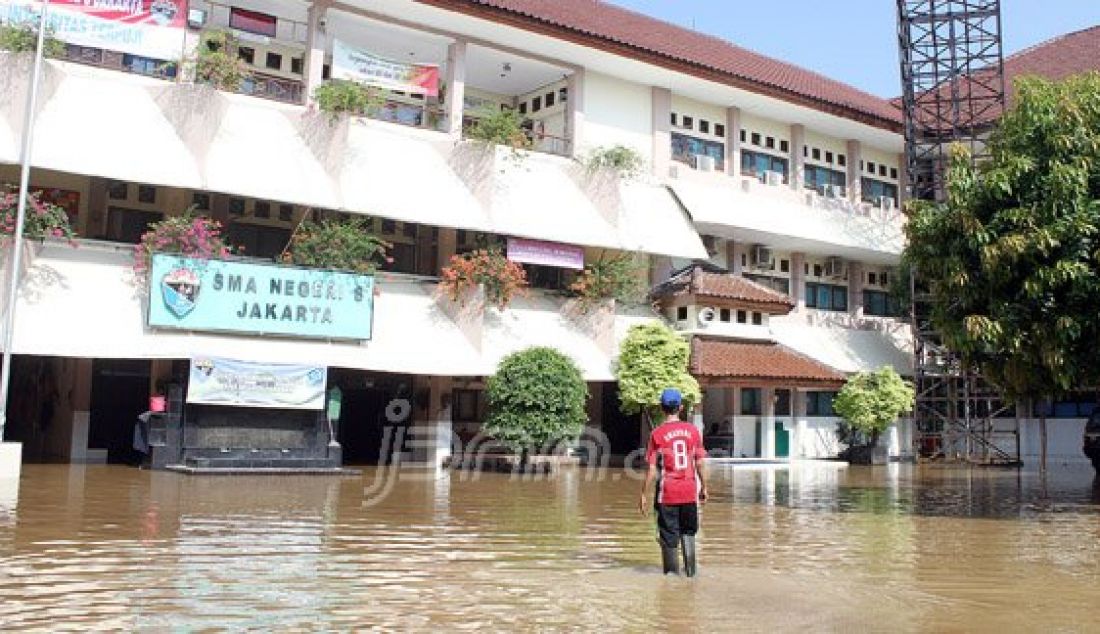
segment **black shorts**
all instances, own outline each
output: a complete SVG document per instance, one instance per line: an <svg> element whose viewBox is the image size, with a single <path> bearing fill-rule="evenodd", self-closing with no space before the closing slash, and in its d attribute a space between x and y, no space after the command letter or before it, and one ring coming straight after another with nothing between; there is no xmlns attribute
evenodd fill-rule
<svg viewBox="0 0 1100 634"><path fill-rule="evenodd" d="M673 548L679 546L681 535L694 536L698 530L698 506L695 502L685 504L655 504L659 540L664 547Z"/></svg>

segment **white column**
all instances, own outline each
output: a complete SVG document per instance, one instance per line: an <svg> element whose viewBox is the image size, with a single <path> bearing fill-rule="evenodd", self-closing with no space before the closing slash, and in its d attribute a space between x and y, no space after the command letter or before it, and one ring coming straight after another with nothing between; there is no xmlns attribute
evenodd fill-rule
<svg viewBox="0 0 1100 634"><path fill-rule="evenodd" d="M805 309L805 254L800 252L793 252L791 255L791 267L789 296L795 304L795 311L801 311Z"/></svg>
<svg viewBox="0 0 1100 634"><path fill-rule="evenodd" d="M789 179L790 187L798 191L802 190L804 182L804 173L803 169L804 163L805 127L800 124L794 124L790 126L790 175Z"/></svg>
<svg viewBox="0 0 1100 634"><path fill-rule="evenodd" d="M856 262L848 262L849 306L849 313L853 319L861 319L863 316L863 308L864 267L862 263Z"/></svg>
<svg viewBox="0 0 1100 634"><path fill-rule="evenodd" d="M889 425L883 437L883 441L885 441L888 459L896 461L901 458L901 446L899 430L899 422L896 421Z"/></svg>
<svg viewBox="0 0 1100 634"><path fill-rule="evenodd" d="M671 93L670 89L653 86L652 91L652 118L653 138L652 161L653 175L662 181L668 178L671 161Z"/></svg>
<svg viewBox="0 0 1100 634"><path fill-rule="evenodd" d="M727 251L727 269L732 273L736 275L741 275L743 271L742 260L742 255L744 252L744 243L730 239L727 243L726 247Z"/></svg>
<svg viewBox="0 0 1100 634"><path fill-rule="evenodd" d="M770 387L761 389L762 406L761 427L761 458L766 459L775 459L776 452L775 421L775 389Z"/></svg>
<svg viewBox="0 0 1100 634"><path fill-rule="evenodd" d="M445 132L458 137L461 133L464 104L467 44L462 40L457 40L448 46L445 83L446 87L445 104Z"/></svg>
<svg viewBox="0 0 1100 634"><path fill-rule="evenodd" d="M326 38L321 26L326 12L331 3L329 0L315 0L308 9L307 16L307 29L305 81L305 100L307 105L311 106L315 105L314 93L316 89L323 81L323 70L326 52Z"/></svg>
<svg viewBox="0 0 1100 634"><path fill-rule="evenodd" d="M726 173L730 176L736 178L740 176L741 166L740 129L741 116L740 109L736 107L728 107L726 113L726 133L725 137L726 149Z"/></svg>
<svg viewBox="0 0 1100 634"><path fill-rule="evenodd" d="M847 172L846 176L849 200L854 203L859 203L862 198L862 187L861 183L862 173L860 167L862 160L862 146L860 141L856 140L848 140L846 150Z"/></svg>
<svg viewBox="0 0 1100 634"><path fill-rule="evenodd" d="M804 458L808 457L805 447L808 431L808 423L806 414L807 410L807 390L799 388L792 388L791 393L791 398L792 416L795 423L794 427L795 431L790 454L791 457Z"/></svg>
<svg viewBox="0 0 1100 634"><path fill-rule="evenodd" d="M585 75L585 70L580 68L571 73L567 79L567 114L565 123L566 129L566 136L570 142L570 151L572 156L576 157L581 155L587 148L583 146Z"/></svg>

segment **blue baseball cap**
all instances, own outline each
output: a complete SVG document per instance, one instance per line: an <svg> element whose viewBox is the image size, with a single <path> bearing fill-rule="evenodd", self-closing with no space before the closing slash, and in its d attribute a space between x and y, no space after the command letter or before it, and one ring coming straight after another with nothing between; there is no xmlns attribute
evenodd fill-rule
<svg viewBox="0 0 1100 634"><path fill-rule="evenodd" d="M682 401L682 397L680 391L674 388L665 388L662 392L660 398L660 404L664 407L678 407Z"/></svg>

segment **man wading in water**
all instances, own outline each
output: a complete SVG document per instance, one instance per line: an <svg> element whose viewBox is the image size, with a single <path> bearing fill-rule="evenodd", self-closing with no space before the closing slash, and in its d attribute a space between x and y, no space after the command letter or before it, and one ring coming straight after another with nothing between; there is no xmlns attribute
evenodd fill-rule
<svg viewBox="0 0 1100 634"><path fill-rule="evenodd" d="M646 460L649 466L639 500L639 509L643 516L648 516L647 492L656 479L657 489L654 506L657 515L658 539L661 546L664 574L679 574L677 547L682 546L686 576L692 577L696 575L695 536L698 530L698 507L707 499L704 462L706 455L700 432L694 425L679 419L682 400L680 391L668 387L661 393L660 404L666 420L652 432L647 443Z"/></svg>

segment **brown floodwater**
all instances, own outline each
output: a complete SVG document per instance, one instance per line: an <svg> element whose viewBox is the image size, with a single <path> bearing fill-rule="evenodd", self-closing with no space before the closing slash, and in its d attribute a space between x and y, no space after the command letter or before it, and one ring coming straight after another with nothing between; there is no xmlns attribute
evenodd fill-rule
<svg viewBox="0 0 1100 634"><path fill-rule="evenodd" d="M790 472L715 465L711 470L711 499L702 516L699 577L693 580L662 577L652 524L635 512L637 483L618 472L570 471L551 481L512 481L505 475L414 477L379 482L380 470L368 470L360 477L212 477L153 473L120 466L27 465L16 504L0 501L0 622L5 629L294 630L398 629L505 630L603 628L617 630L700 630L1083 631L1100 629L1100 489L1090 469L1054 471L1045 480L1030 472L896 465L875 469L796 464Z"/></svg>

